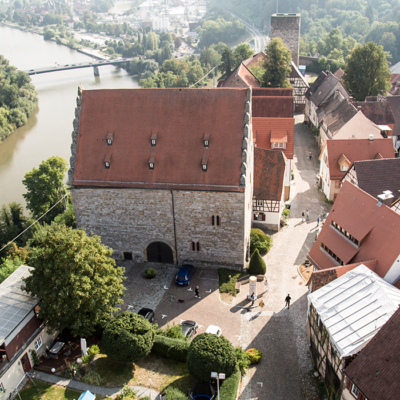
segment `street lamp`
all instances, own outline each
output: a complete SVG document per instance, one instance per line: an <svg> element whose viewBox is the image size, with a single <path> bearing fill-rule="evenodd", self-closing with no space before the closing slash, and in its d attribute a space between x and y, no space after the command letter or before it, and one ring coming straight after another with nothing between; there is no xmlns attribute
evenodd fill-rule
<svg viewBox="0 0 400 400"><path fill-rule="evenodd" d="M217 390L218 400L220 399L219 394L219 381L220 379L223 380L225 379L225 374L223 373L211 372L211 378L213 378L217 380Z"/></svg>

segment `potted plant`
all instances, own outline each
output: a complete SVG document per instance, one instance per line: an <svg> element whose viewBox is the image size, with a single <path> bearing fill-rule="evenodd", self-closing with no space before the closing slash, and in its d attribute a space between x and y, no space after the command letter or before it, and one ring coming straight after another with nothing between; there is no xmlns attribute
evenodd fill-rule
<svg viewBox="0 0 400 400"><path fill-rule="evenodd" d="M30 350L32 360L34 364L34 365L38 366L40 364L40 360L38 356L36 351L34 350Z"/></svg>

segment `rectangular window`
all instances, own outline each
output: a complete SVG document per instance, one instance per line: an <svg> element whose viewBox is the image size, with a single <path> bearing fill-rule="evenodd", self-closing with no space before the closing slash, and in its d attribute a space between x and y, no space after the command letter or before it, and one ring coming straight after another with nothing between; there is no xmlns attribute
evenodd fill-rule
<svg viewBox="0 0 400 400"><path fill-rule="evenodd" d="M257 200L256 203L257 207L263 207L264 205L264 200Z"/></svg>
<svg viewBox="0 0 400 400"><path fill-rule="evenodd" d="M43 344L41 337L38 337L34 343L35 348L36 352L40 349Z"/></svg>
<svg viewBox="0 0 400 400"><path fill-rule="evenodd" d="M191 250L194 251L198 251L196 252L200 251L200 242L197 240L192 240L191 246Z"/></svg>
<svg viewBox="0 0 400 400"><path fill-rule="evenodd" d="M357 398L360 392L358 388L353 384L352 383L351 394L356 398Z"/></svg>

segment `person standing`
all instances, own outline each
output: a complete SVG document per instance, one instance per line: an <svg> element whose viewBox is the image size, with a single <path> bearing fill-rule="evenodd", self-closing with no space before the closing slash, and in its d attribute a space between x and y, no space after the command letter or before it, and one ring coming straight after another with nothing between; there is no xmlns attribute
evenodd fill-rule
<svg viewBox="0 0 400 400"><path fill-rule="evenodd" d="M304 222L305 212L303 209L302 214L302 222Z"/></svg>
<svg viewBox="0 0 400 400"><path fill-rule="evenodd" d="M264 293L268 291L268 283L267 279L265 279L264 284Z"/></svg>
<svg viewBox="0 0 400 400"><path fill-rule="evenodd" d="M250 297L251 303L252 301L251 306L255 305L254 304L255 300L255 294L254 291Z"/></svg>
<svg viewBox="0 0 400 400"><path fill-rule="evenodd" d="M310 162L312 158L312 153L310 151L309 158Z"/></svg>
<svg viewBox="0 0 400 400"><path fill-rule="evenodd" d="M309 210L307 210L306 213L306 220L309 221Z"/></svg>
<svg viewBox="0 0 400 400"><path fill-rule="evenodd" d="M317 226L319 226L320 220L320 216L318 216L317 219Z"/></svg>
<svg viewBox="0 0 400 400"><path fill-rule="evenodd" d="M196 297L200 298L199 293L199 286L196 286L195 291L195 297Z"/></svg>
<svg viewBox="0 0 400 400"><path fill-rule="evenodd" d="M285 299L286 304L289 310L290 307L290 304L291 298L289 294L288 294L286 298Z"/></svg>

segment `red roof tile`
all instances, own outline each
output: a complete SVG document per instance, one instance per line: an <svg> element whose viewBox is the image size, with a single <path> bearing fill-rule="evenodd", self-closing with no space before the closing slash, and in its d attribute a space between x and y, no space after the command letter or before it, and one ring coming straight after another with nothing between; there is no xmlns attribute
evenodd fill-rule
<svg viewBox="0 0 400 400"><path fill-rule="evenodd" d="M271 131L271 143L287 143L287 131Z"/></svg>
<svg viewBox="0 0 400 400"><path fill-rule="evenodd" d="M260 83L258 80L244 64L240 63L235 69L222 83L220 87L250 87L248 86L260 88Z"/></svg>
<svg viewBox="0 0 400 400"><path fill-rule="evenodd" d="M267 150L258 148L255 148L254 155L254 182L253 195L256 199L263 200L271 200L280 201L282 198L283 184L286 161L286 158L282 152L282 151Z"/></svg>
<svg viewBox="0 0 400 400"><path fill-rule="evenodd" d="M263 63L265 58L265 54L262 52L260 52L243 61L243 64L247 66L247 68L250 68L259 66Z"/></svg>
<svg viewBox="0 0 400 400"><path fill-rule="evenodd" d="M328 260L325 255L325 251L320 249L320 243L322 242L344 261L349 257L348 247L337 245L347 240L343 238L339 243L338 237L343 235L330 225L332 221L336 222L353 236L363 236L367 233L354 257L347 262L358 263L376 259L378 260L375 272L383 279L400 253L398 234L400 227L400 215L383 204L379 206L376 199L349 182L345 181L340 191L321 231L308 256L312 263L322 269L334 267L333 262Z"/></svg>
<svg viewBox="0 0 400 400"><path fill-rule="evenodd" d="M271 132L274 132L274 135L278 135L278 134L282 136L287 135L287 140L286 149L282 150L285 155L288 159L293 159L294 135L294 118L257 118L252 117L253 129L253 134L254 140L258 148L266 149L271 151Z"/></svg>
<svg viewBox="0 0 400 400"><path fill-rule="evenodd" d="M331 139L326 141L330 178L331 180L342 179L346 172L345 171L341 171L338 162L339 158L343 155L352 163L356 161L370 160L375 158L376 154L379 153L385 158L395 158L392 139L383 139L375 139L371 141L368 139Z"/></svg>
<svg viewBox="0 0 400 400"><path fill-rule="evenodd" d="M252 96L255 97L260 96L262 97L269 96L267 97L276 96L282 97L280 96L287 97L293 97L293 89L291 88L267 88L264 87L260 88L255 88L252 92Z"/></svg>
<svg viewBox="0 0 400 400"><path fill-rule="evenodd" d="M244 191L240 184L243 134L247 89L120 89L116 90L83 90L75 173L73 185L82 186L137 187L154 188L238 191ZM201 164L204 148L203 140L205 134L211 134L208 155L207 173L202 171ZM104 158L110 149L111 164L109 170L104 167ZM109 132L113 132L113 144L109 147L106 143L106 137ZM157 133L156 147L151 147L150 139L153 133ZM155 161L154 171L149 170L149 159L153 154Z"/></svg>
<svg viewBox="0 0 400 400"><path fill-rule="evenodd" d="M293 97L270 96L266 97L258 96L252 96L252 117L279 118L293 118L294 112L294 106Z"/></svg>
<svg viewBox="0 0 400 400"><path fill-rule="evenodd" d="M344 371L344 372L368 400L391 400L398 399L400 395L400 309L398 309L383 326Z"/></svg>

